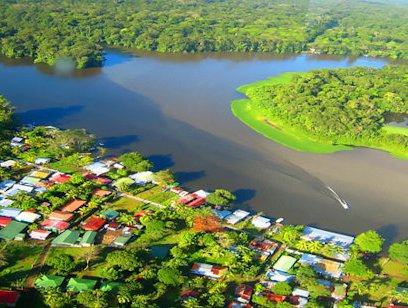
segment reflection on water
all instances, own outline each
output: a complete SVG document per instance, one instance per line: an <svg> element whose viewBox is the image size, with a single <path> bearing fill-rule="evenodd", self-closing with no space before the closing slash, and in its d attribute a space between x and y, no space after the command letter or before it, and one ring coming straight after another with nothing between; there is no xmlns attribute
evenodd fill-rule
<svg viewBox="0 0 408 308"><path fill-rule="evenodd" d="M386 123L390 125L403 127L408 126L408 114L402 113L387 113L384 117Z"/></svg>
<svg viewBox="0 0 408 308"><path fill-rule="evenodd" d="M377 229L389 238L400 238L408 233L405 186L408 181L407 163L391 158L387 153L364 149L327 155L318 155L294 152L262 137L244 125L231 114L229 101L243 96L234 90L238 86L287 71L304 71L312 69L366 65L381 67L388 62L378 59L305 55L235 54L216 53L206 54L164 54L129 51L107 50L105 67L73 71L67 76L58 75L53 67L31 63L26 59L18 60L0 59L0 92L16 105L18 113L24 121L54 125L68 128L83 127L96 134L114 155L129 150L138 150L151 159L158 168L172 168L181 182L191 189L208 188L225 188L237 193L239 206L260 210L273 217L285 217L287 222L309 224L351 233L360 232L369 228ZM347 212L329 195L325 186L332 186L352 207Z"/></svg>

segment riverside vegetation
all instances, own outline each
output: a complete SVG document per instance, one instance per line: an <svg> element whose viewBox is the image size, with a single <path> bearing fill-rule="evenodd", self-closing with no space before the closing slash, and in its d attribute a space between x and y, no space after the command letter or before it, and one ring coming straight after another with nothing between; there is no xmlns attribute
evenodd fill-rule
<svg viewBox="0 0 408 308"><path fill-rule="evenodd" d="M386 116L392 114L403 114L408 115L408 65L390 66L379 69L360 67L344 69L324 69L303 73L288 73L266 80L243 86L237 89L247 96L249 100L237 100L232 103L232 111L241 120L249 126L267 137L295 150L317 153L330 153L350 149L354 146L361 146L384 150L399 158L408 159L408 128L391 126L385 122Z"/></svg>
<svg viewBox="0 0 408 308"><path fill-rule="evenodd" d="M127 176L131 173L149 170L154 166L137 152L122 154L117 161L125 169L112 169L101 177L84 177L84 166L93 162L97 156L103 155L104 149L95 149L95 137L82 130L60 130L53 127L17 128L11 105L0 96L0 161L13 160L15 164L0 168L0 184L30 178L36 172L45 173L52 168L67 173L65 182L52 184L46 181L48 188L37 193L21 192L15 195L4 195L12 200L14 209L33 211L44 217L72 200L82 200L86 203L75 212L69 227L71 234L84 234L81 226L90 216L102 218L107 211L117 211L119 215L114 222L132 229L131 240L123 247L108 244L108 231L101 229L94 243L87 247L78 247L72 243L54 245L54 235L44 241L25 238L0 242L0 292L12 289L22 293L18 306L53 307L223 307L240 296L233 292L237 286L244 284L251 291L246 299L259 307L292 307L291 301L298 299L289 295L298 287L310 293L308 307L353 307L363 302L385 307L392 303L408 303L408 240L392 244L387 253L383 251L384 239L373 230L357 235L352 246L346 249L335 243L322 243L316 240L309 241L302 238L303 226L274 224L266 230L257 228L248 219L232 226L215 215L214 209L228 209L236 197L226 190L217 190L206 197L206 203L196 208L189 207L177 201L181 197L165 188L175 180L170 171L162 170L154 174L156 184L131 185ZM338 278L322 275L318 268L303 264L299 259L304 253L317 255L328 263L342 267L343 275ZM268 274L282 257L288 258L297 263L287 272L293 279L287 282L270 282ZM190 268L195 261L215 264L224 274L216 279L194 275ZM32 164L39 156L52 158L45 166ZM35 222L27 225L27 234L44 227ZM328 260L347 253L349 261L337 263ZM25 144L9 146L12 136L18 136ZM95 196L94 189L112 193L107 197ZM149 200L147 203L132 199L132 196ZM108 185L109 180L120 184ZM277 245L270 254L271 245Z"/></svg>
<svg viewBox="0 0 408 308"><path fill-rule="evenodd" d="M405 19L408 14L408 7L397 1L366 1L354 0L348 1L326 0L307 1L259 0L200 1L130 0L61 1L43 0L36 1L24 0L8 0L0 2L0 53L9 57L32 57L35 62L54 64L57 59L71 58L79 68L89 66L100 65L103 61L103 47L108 46L129 47L162 52L197 52L220 51L289 53L309 52L327 54L354 55L364 55L408 59L408 24Z"/></svg>

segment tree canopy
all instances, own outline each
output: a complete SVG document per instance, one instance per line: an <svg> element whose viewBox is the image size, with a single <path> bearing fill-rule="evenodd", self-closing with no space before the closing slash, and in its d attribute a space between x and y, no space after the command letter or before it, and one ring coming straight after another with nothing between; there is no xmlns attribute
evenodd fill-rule
<svg viewBox="0 0 408 308"><path fill-rule="evenodd" d="M33 56L35 62L53 64L57 62L71 62L78 67L100 65L103 60L103 47L107 45L127 47L164 52L188 52L221 51L292 53L311 51L315 53L384 56L399 58L408 58L407 40L408 30L405 18L408 14L408 10L405 6L392 3L357 1L322 0L310 1L257 0L203 1L127 0L123 1L105 0L88 1L14 0L0 2L0 52L9 57Z"/></svg>
<svg viewBox="0 0 408 308"><path fill-rule="evenodd" d="M400 243L393 243L389 248L389 255L392 259L400 261L400 262L408 264L408 240L406 240Z"/></svg>
<svg viewBox="0 0 408 308"><path fill-rule="evenodd" d="M215 205L224 206L230 205L232 202L236 200L236 196L230 192L224 189L217 189L212 193L208 195L206 201L211 204Z"/></svg>
<svg viewBox="0 0 408 308"><path fill-rule="evenodd" d="M372 253L376 253L381 252L383 243L384 243L384 239L376 232L372 230L368 231L360 234L356 237L354 242L357 246L360 251L365 252Z"/></svg>

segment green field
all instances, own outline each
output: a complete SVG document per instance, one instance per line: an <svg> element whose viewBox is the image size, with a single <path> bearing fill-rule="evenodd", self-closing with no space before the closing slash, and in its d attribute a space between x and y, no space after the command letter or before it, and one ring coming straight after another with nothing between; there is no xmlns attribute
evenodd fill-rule
<svg viewBox="0 0 408 308"><path fill-rule="evenodd" d="M400 159L408 159L408 153L402 152L397 149L390 148L385 145L377 143L376 140L362 140L357 144L353 143L353 146L340 144L334 144L330 142L325 142L307 134L303 131L289 126L278 118L273 118L265 116L264 112L258 108L256 102L250 99L235 100L231 104L231 109L235 117L236 117L251 128L264 136L293 150L303 152L307 152L319 154L328 154L340 151L351 150L355 146L368 147L388 152L393 156ZM300 74L308 74L306 73L300 73L288 72L272 78L241 86L236 90L246 95L249 90L253 90L259 87L288 83L293 76ZM383 133L390 134L399 134L408 136L408 128L391 126L385 125L382 129Z"/></svg>

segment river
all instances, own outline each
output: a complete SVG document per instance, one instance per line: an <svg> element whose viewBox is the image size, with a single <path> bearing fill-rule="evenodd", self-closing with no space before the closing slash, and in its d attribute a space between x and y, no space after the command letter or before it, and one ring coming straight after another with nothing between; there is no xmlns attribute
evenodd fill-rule
<svg viewBox="0 0 408 308"><path fill-rule="evenodd" d="M225 188L237 193L239 206L261 211L272 217L284 217L287 223L306 224L353 234L370 229L377 230L390 241L406 238L408 231L408 204L407 200L408 162L395 159L381 151L362 149L328 155L319 155L292 151L252 131L231 115L229 101L243 96L235 91L238 86L289 71L306 71L311 69L345 67L360 65L378 67L388 64L385 60L377 59L298 55L277 56L266 54L220 54L174 55L111 50L107 50L105 66L67 73L44 65L36 65L27 60L0 59L0 92L16 106L20 117L25 122L54 125L64 128L84 127L99 137L113 154L128 150L136 150L147 156L160 168L172 168L185 186L191 189L206 189ZM351 205L346 212L325 187L330 186Z"/></svg>

